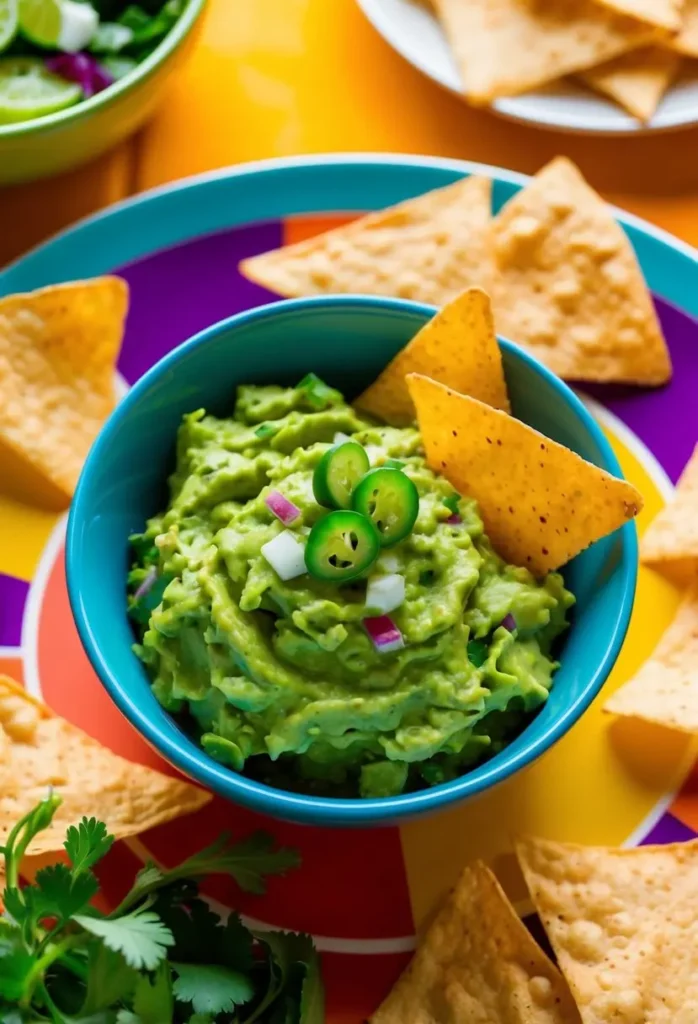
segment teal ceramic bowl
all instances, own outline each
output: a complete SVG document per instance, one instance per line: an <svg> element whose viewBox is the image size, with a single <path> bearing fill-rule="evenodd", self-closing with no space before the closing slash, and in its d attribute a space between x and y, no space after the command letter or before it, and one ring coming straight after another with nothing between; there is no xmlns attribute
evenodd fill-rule
<svg viewBox="0 0 698 1024"><path fill-rule="evenodd" d="M95 158L140 128L153 113L160 102L170 79L188 55L196 39L207 0L189 0L187 7L170 32L152 53L130 73L102 92L69 108L44 117L9 125L0 125L0 186L23 182L60 173Z"/></svg>
<svg viewBox="0 0 698 1024"><path fill-rule="evenodd" d="M400 300L349 296L293 300L257 308L218 323L171 352L141 378L113 412L89 454L72 503L67 535L67 576L72 609L85 650L108 692L132 724L166 759L205 786L238 803L277 817L319 825L382 825L440 809L493 787L544 754L582 715L610 673L627 630L636 584L638 556L635 526L629 523L576 558L565 570L567 582L578 598L572 626L561 646L559 670L548 702L520 735L503 752L454 781L434 788L391 798L365 800L311 797L275 789L235 773L209 758L152 696L145 670L132 651L133 635L125 613L128 536L166 503L165 479L173 463L175 434L183 414L200 407L225 416L230 410L237 383L294 383L311 370L352 398L377 377L384 366L433 314L433 308ZM576 396L565 384L515 345L501 341L505 370L515 415L618 476L621 470L604 435Z"/></svg>

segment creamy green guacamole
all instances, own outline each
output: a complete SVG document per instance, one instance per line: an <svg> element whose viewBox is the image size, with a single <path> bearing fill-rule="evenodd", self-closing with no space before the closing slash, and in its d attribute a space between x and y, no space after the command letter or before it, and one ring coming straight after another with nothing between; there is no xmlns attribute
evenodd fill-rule
<svg viewBox="0 0 698 1024"><path fill-rule="evenodd" d="M144 533L131 539L137 558L128 578L129 608L141 625L137 653L147 667L157 701L195 729L204 748L217 760L276 785L335 795L385 796L454 778L472 764L501 750L547 699L557 664L551 654L552 643L566 626L566 611L575 601L557 572L537 581L527 569L506 564L491 548L473 499L457 499L461 523L450 524L454 489L426 466L417 430L376 425L362 418L334 391L320 410L303 388L242 386L231 418L219 419L200 410L185 416L179 431L168 509L150 520ZM397 458L419 491L419 515L410 536L382 553L369 573L398 573L405 577L405 601L391 616L403 635L405 648L388 654L377 650L364 628L366 579L336 585L303 574L284 583L261 553L261 547L284 529L263 500L274 488L300 508L303 518L291 528L303 539L317 520L329 513L313 500L312 472L339 432L361 442L374 467ZM134 599L135 589L158 574L148 598Z"/></svg>

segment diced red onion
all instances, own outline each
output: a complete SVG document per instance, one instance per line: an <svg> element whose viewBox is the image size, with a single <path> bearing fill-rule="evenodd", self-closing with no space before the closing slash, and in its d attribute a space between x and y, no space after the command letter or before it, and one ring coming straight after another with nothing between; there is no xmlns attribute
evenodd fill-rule
<svg viewBox="0 0 698 1024"><path fill-rule="evenodd" d="M405 577L399 574L374 575L368 580L365 603L367 610L385 615L401 606L405 599Z"/></svg>
<svg viewBox="0 0 698 1024"><path fill-rule="evenodd" d="M391 618L386 615L375 617L368 617L363 619L363 625L377 650L381 653L389 653L404 648L404 640L400 631Z"/></svg>
<svg viewBox="0 0 698 1024"><path fill-rule="evenodd" d="M152 588L157 578L157 568L151 567L143 580L135 592L134 597L136 600L146 595Z"/></svg>
<svg viewBox="0 0 698 1024"><path fill-rule="evenodd" d="M112 85L115 80L92 54L81 52L76 53L63 53L45 59L45 67L53 73L67 80L80 85L86 98L90 97Z"/></svg>
<svg viewBox="0 0 698 1024"><path fill-rule="evenodd" d="M303 574L307 571L305 563L305 546L295 534L288 530L284 530L270 541L261 546L261 553L282 580L287 581Z"/></svg>
<svg viewBox="0 0 698 1024"><path fill-rule="evenodd" d="M462 518L459 514L455 513L447 518L444 522L448 525L459 525L463 522Z"/></svg>
<svg viewBox="0 0 698 1024"><path fill-rule="evenodd" d="M301 510L279 492L280 491L273 490L265 497L265 503L272 513L286 526L291 526L301 515Z"/></svg>
<svg viewBox="0 0 698 1024"><path fill-rule="evenodd" d="M516 621L513 615L509 612L502 621L501 624L504 628L511 632L513 632L517 627Z"/></svg>

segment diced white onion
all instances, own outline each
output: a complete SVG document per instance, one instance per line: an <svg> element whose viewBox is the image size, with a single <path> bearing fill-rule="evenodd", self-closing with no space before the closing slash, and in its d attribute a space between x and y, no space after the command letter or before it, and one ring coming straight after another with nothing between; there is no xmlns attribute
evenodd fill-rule
<svg viewBox="0 0 698 1024"><path fill-rule="evenodd" d="M398 574L392 574L381 576L373 576L368 581L365 604L367 612L376 614L385 615L401 606L405 599L405 580L403 576Z"/></svg>
<svg viewBox="0 0 698 1024"><path fill-rule="evenodd" d="M305 559L305 546L294 533L285 529L270 541L261 546L261 552L263 556L282 580L286 581L294 578L306 572Z"/></svg>
<svg viewBox="0 0 698 1024"><path fill-rule="evenodd" d="M351 440L350 436L343 432L336 432L333 439L333 444L336 445L347 442Z"/></svg>
<svg viewBox="0 0 698 1024"><path fill-rule="evenodd" d="M379 557L376 563L376 568L382 572L388 574L397 572L400 567L400 561L394 553L390 552L384 552Z"/></svg>
<svg viewBox="0 0 698 1024"><path fill-rule="evenodd" d="M57 49L70 53L75 53L85 48L94 36L99 24L99 17L97 11L88 3L77 2L77 0L60 0L61 25L57 45Z"/></svg>

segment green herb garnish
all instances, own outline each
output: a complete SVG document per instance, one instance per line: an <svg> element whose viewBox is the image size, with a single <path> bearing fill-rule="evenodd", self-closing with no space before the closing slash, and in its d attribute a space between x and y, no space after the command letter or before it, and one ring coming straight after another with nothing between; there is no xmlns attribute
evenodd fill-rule
<svg viewBox="0 0 698 1024"><path fill-rule="evenodd" d="M469 661L477 668L481 667L487 659L488 655L488 646L484 641L478 640L473 640L468 643L467 648L467 653Z"/></svg>
<svg viewBox="0 0 698 1024"><path fill-rule="evenodd" d="M19 887L19 863L34 837L50 825L61 798L51 794L14 826L1 850L6 868L5 911L0 918L0 1023L5 1024L269 1024L323 1024L323 990L317 955L309 936L273 932L256 934L247 929L235 912L222 921L199 896L197 880L208 874L229 874L246 892L263 893L267 876L283 874L298 864L296 851L275 847L270 837L261 832L233 845L225 836L171 870L147 863L118 907L107 915L90 905L100 886L92 869L108 852L114 840L100 820L86 818L68 830L64 846L68 861L39 870L33 884Z"/></svg>

